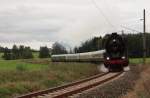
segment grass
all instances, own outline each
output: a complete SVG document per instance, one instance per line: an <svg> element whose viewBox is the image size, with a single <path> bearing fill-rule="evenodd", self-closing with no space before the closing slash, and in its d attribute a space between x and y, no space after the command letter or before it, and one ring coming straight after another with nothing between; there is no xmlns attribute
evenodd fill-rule
<svg viewBox="0 0 150 98"><path fill-rule="evenodd" d="M39 56L39 52L32 52L34 58L38 58Z"/></svg>
<svg viewBox="0 0 150 98"><path fill-rule="evenodd" d="M56 86L73 81L87 77L98 73L97 67L95 64L83 63L54 63L49 60L51 59L31 59L27 60L11 60L7 61L3 60L0 60L0 98L11 98L21 94L25 94L30 92L45 89L51 87Z"/></svg>
<svg viewBox="0 0 150 98"><path fill-rule="evenodd" d="M98 73L97 67L95 64L85 63L55 63L51 62L50 58L44 59L40 59L38 58L38 54L39 53L35 52L33 54L35 58L33 59L12 60L7 60L7 61L0 58L0 98L11 98L17 96L21 94L25 94L30 92L45 89L51 87L57 86L66 83L80 79L93 75ZM133 58L129 60L131 64L141 64L142 62L142 58ZM150 58L148 58L146 63L150 63ZM1 53L0 56L2 55Z"/></svg>
<svg viewBox="0 0 150 98"><path fill-rule="evenodd" d="M39 64L27 63L21 61L23 60L6 60L8 61L4 60L0 60L0 71L11 71L16 70L18 66L24 66L27 70L31 71L29 70L33 71L31 70L39 70L45 68L49 67L47 66L49 65L43 65Z"/></svg>
<svg viewBox="0 0 150 98"><path fill-rule="evenodd" d="M142 64L143 62L143 58L131 58L129 59L130 63L131 64ZM146 64L149 64L150 62L150 58L146 58Z"/></svg>

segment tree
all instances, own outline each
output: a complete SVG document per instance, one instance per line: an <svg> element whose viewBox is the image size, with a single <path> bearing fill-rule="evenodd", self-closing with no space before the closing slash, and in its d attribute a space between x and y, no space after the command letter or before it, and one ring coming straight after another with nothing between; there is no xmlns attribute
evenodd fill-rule
<svg viewBox="0 0 150 98"><path fill-rule="evenodd" d="M78 47L75 47L74 49L74 53L78 53L79 49L78 51Z"/></svg>
<svg viewBox="0 0 150 98"><path fill-rule="evenodd" d="M5 49L4 47L4 55L2 57L6 60L11 60L12 58L11 50L6 47Z"/></svg>
<svg viewBox="0 0 150 98"><path fill-rule="evenodd" d="M102 41L103 40L101 36L99 37L95 37L91 39L87 40L80 45L79 47L75 47L74 50L75 53L78 53L87 52L99 50L103 48Z"/></svg>
<svg viewBox="0 0 150 98"><path fill-rule="evenodd" d="M19 58L22 58L23 59L25 53L24 52L25 48L24 50L25 47L22 45L20 45L19 48Z"/></svg>
<svg viewBox="0 0 150 98"><path fill-rule="evenodd" d="M22 45L19 46L19 48L15 45L14 44L12 49L5 48L4 51L4 55L2 57L7 60L11 60L14 59L12 60L17 59L28 59L33 58L32 51L30 48L31 47L25 47Z"/></svg>
<svg viewBox="0 0 150 98"><path fill-rule="evenodd" d="M30 47L26 47L22 45L20 45L19 48L19 58L22 59L28 59L33 58L32 49L31 51Z"/></svg>
<svg viewBox="0 0 150 98"><path fill-rule="evenodd" d="M18 59L19 57L19 51L17 46L15 45L13 45L12 52L12 59Z"/></svg>
<svg viewBox="0 0 150 98"><path fill-rule="evenodd" d="M22 59L23 58L24 59L28 59L33 58L32 51L30 48L31 47L25 47L23 51Z"/></svg>
<svg viewBox="0 0 150 98"><path fill-rule="evenodd" d="M46 46L44 47L40 47L39 59L40 58L46 58L50 57L49 50Z"/></svg>
<svg viewBox="0 0 150 98"><path fill-rule="evenodd" d="M142 57L143 55L143 43L142 36L144 36L140 33L141 34L130 34L126 35L126 37L128 41L127 46L128 44L127 48L128 46L128 51L129 57Z"/></svg>
<svg viewBox="0 0 150 98"><path fill-rule="evenodd" d="M53 44L52 49L52 54L67 54L68 53L65 47L59 43L57 42Z"/></svg>
<svg viewBox="0 0 150 98"><path fill-rule="evenodd" d="M1 46L0 47L0 52L4 52L5 48Z"/></svg>

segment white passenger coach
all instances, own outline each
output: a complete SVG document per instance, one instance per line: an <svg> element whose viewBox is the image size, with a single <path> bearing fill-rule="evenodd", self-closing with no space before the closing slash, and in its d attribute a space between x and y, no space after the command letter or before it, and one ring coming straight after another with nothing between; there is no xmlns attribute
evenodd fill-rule
<svg viewBox="0 0 150 98"><path fill-rule="evenodd" d="M52 61L55 62L102 62L104 58L103 55L105 52L105 50L98 50L100 51L89 52L83 53L69 54L54 55L51 56Z"/></svg>

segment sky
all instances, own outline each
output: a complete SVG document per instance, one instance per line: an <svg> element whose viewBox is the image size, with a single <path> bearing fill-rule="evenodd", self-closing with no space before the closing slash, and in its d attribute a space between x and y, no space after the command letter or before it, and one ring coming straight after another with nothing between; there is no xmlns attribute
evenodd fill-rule
<svg viewBox="0 0 150 98"><path fill-rule="evenodd" d="M125 33L131 33L132 31L123 28L123 26L134 29L141 32L143 28L142 23L143 13L143 9L146 8L146 27L147 25L146 31L150 33L150 5L149 7L150 1L148 0L0 0L0 46L8 47L11 48L13 44L19 45L22 44L30 47L34 49L39 49L40 46L45 46L52 47L52 44L57 41L69 48L80 45L82 42L95 36L104 36L105 34L109 34L113 32L121 33L118 31L124 30Z"/></svg>

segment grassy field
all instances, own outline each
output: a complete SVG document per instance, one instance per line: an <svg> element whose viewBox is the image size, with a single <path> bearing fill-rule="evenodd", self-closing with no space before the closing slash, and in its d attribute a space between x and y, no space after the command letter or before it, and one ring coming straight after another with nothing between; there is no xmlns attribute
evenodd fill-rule
<svg viewBox="0 0 150 98"><path fill-rule="evenodd" d="M130 58L129 62L130 60L130 64L142 64L143 63L143 59L141 58ZM149 64L150 62L150 58L147 58L146 60L146 64Z"/></svg>
<svg viewBox="0 0 150 98"><path fill-rule="evenodd" d="M39 54L39 52L32 52L34 58L38 58Z"/></svg>
<svg viewBox="0 0 150 98"><path fill-rule="evenodd" d="M12 60L6 61L4 60L0 60L0 98L11 98L18 95L23 94L34 91L45 89L51 87L56 86L69 82L84 78L98 73L97 67L95 64L83 63L53 63L49 60L51 59L31 59L27 60Z"/></svg>
<svg viewBox="0 0 150 98"><path fill-rule="evenodd" d="M98 73L97 67L95 64L83 63L55 63L51 62L50 58L44 59L40 59L38 58L38 54L37 52L33 53L33 54L35 58L34 59L14 60L7 60L7 61L0 58L0 98L11 98L18 95L23 94L34 91L45 89L51 87L56 86L73 81L87 77ZM130 60L130 64L142 64L142 58L133 58L131 59ZM150 63L150 58L148 58L146 62L146 63ZM2 55L1 53L0 56Z"/></svg>

